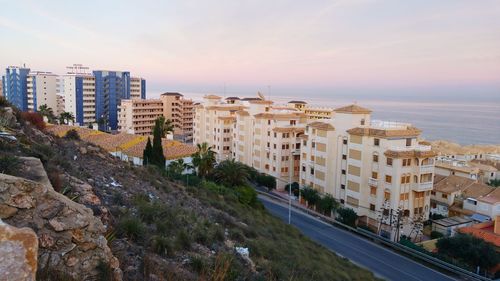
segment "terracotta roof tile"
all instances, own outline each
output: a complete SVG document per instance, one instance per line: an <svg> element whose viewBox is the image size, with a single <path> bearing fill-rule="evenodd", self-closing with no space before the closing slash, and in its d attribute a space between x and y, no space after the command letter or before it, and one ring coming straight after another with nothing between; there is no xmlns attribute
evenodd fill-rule
<svg viewBox="0 0 500 281"><path fill-rule="evenodd" d="M372 111L366 108L364 108L355 104L354 104L346 106L335 109L334 110L335 112L340 113L359 114L370 114Z"/></svg>

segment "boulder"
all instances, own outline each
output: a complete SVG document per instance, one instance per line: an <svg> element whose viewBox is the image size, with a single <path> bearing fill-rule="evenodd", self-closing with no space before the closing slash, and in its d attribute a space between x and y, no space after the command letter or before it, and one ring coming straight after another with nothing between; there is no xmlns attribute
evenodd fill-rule
<svg viewBox="0 0 500 281"><path fill-rule="evenodd" d="M17 228L4 223L0 218L0 280L24 281L25 280L36 280L37 263L38 241L37 236L33 230L29 228Z"/></svg>
<svg viewBox="0 0 500 281"><path fill-rule="evenodd" d="M40 246L38 253L38 266L40 270L58 271L69 275L78 280L95 280L98 276L98 265L104 263L110 266L114 274L114 280L121 280L122 274L117 260L113 255L104 236L107 230L99 218L95 217L92 210L76 202L72 201L62 194L55 192L49 181L42 164L38 158L20 158L23 162L23 178L0 174L0 215L5 218L5 222L17 227L31 227L38 235L38 242ZM88 192L92 187L80 181L76 185L80 186L79 191L83 193ZM86 198L92 202L92 198Z"/></svg>

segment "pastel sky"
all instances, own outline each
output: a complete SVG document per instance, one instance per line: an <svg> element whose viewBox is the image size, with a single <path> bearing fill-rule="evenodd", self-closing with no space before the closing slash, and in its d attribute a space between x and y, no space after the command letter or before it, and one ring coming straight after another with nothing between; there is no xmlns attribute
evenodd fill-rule
<svg viewBox="0 0 500 281"><path fill-rule="evenodd" d="M424 90L429 93L459 90L500 95L500 1L496 0L404 0L338 0L242 0L98 1L44 1L0 0L0 68L25 62L30 68L63 74L67 65L80 63L95 69L129 70L133 74L148 79L148 92L157 93L164 91L207 92L221 92L225 83L228 92L243 94L267 90L267 84L278 94L291 93L309 95L313 93L326 95L335 91L395 92L408 93Z"/></svg>

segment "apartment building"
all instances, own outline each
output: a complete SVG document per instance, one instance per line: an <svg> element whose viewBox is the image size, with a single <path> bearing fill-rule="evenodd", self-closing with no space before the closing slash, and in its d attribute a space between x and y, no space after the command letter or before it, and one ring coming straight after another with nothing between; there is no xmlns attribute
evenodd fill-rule
<svg viewBox="0 0 500 281"><path fill-rule="evenodd" d="M60 94L56 95L56 105L57 103L55 110L54 108L54 113L57 117L58 116L63 112L65 111L65 101L64 94L63 96L61 92Z"/></svg>
<svg viewBox="0 0 500 281"><path fill-rule="evenodd" d="M122 132L129 134L133 134L147 136L152 134L155 124L155 120L159 117L164 115L164 104L162 99L128 99L126 100L121 100L118 129Z"/></svg>
<svg viewBox="0 0 500 281"><path fill-rule="evenodd" d="M133 99L146 99L146 83L145 79L138 77L131 77L130 80L130 98Z"/></svg>
<svg viewBox="0 0 500 281"><path fill-rule="evenodd" d="M329 119L333 118L334 114L334 110L332 108L324 107L318 107L310 106L304 101L300 101L295 100L288 102L288 107L297 109L298 110L304 112L308 119L313 120Z"/></svg>
<svg viewBox="0 0 500 281"><path fill-rule="evenodd" d="M160 98L163 103L163 114L166 119L170 119L174 127L174 138L181 140L185 142L191 142L193 139L193 129L195 113L194 108L194 104L192 100L184 98L182 94L174 92L168 92L161 95Z"/></svg>
<svg viewBox="0 0 500 281"><path fill-rule="evenodd" d="M30 72L28 76L26 81L27 85L27 110L32 111L37 111L42 105L46 105L54 111L57 107L57 94L59 90L59 77L55 74L48 72L35 71L37 72Z"/></svg>
<svg viewBox="0 0 500 281"><path fill-rule="evenodd" d="M216 155L217 161L221 161L232 158L233 134L233 130L236 120L236 112L245 109L245 106L241 104L229 103L223 103L221 97L214 95L208 95L203 98L203 102L195 106L194 130L193 141L194 144L200 144L205 142L209 144L217 154Z"/></svg>
<svg viewBox="0 0 500 281"><path fill-rule="evenodd" d="M64 111L72 113L75 118L75 123L82 126L88 126L97 122L96 117L96 89L95 78L92 74L85 72L83 68L81 69L74 68L60 78L62 99L64 102Z"/></svg>
<svg viewBox="0 0 500 281"><path fill-rule="evenodd" d="M28 76L30 72L30 69L25 67L10 66L6 68L5 74L2 78L3 95L10 103L18 108L23 111L28 111L28 103L27 82Z"/></svg>
<svg viewBox="0 0 500 281"><path fill-rule="evenodd" d="M4 96L3 91L3 80L1 84L0 82L0 96L4 97L2 96Z"/></svg>

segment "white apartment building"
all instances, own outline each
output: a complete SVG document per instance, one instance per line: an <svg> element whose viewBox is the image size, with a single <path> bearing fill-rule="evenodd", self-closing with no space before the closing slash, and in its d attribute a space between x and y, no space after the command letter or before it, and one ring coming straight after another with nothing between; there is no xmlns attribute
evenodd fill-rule
<svg viewBox="0 0 500 281"><path fill-rule="evenodd" d="M71 113L75 116L75 123L86 126L96 123L95 114L95 77L91 74L82 73L76 74L68 74L61 77L61 93L64 97L64 110Z"/></svg>
<svg viewBox="0 0 500 281"><path fill-rule="evenodd" d="M54 111L56 111L57 107L57 95L59 87L59 81L58 76L52 73L48 72L33 71L28 74L27 79L27 106L28 110L33 111L37 111L42 105L46 105Z"/></svg>
<svg viewBox="0 0 500 281"><path fill-rule="evenodd" d="M139 77L131 77L130 80L130 99L145 99L145 86L144 79Z"/></svg>

